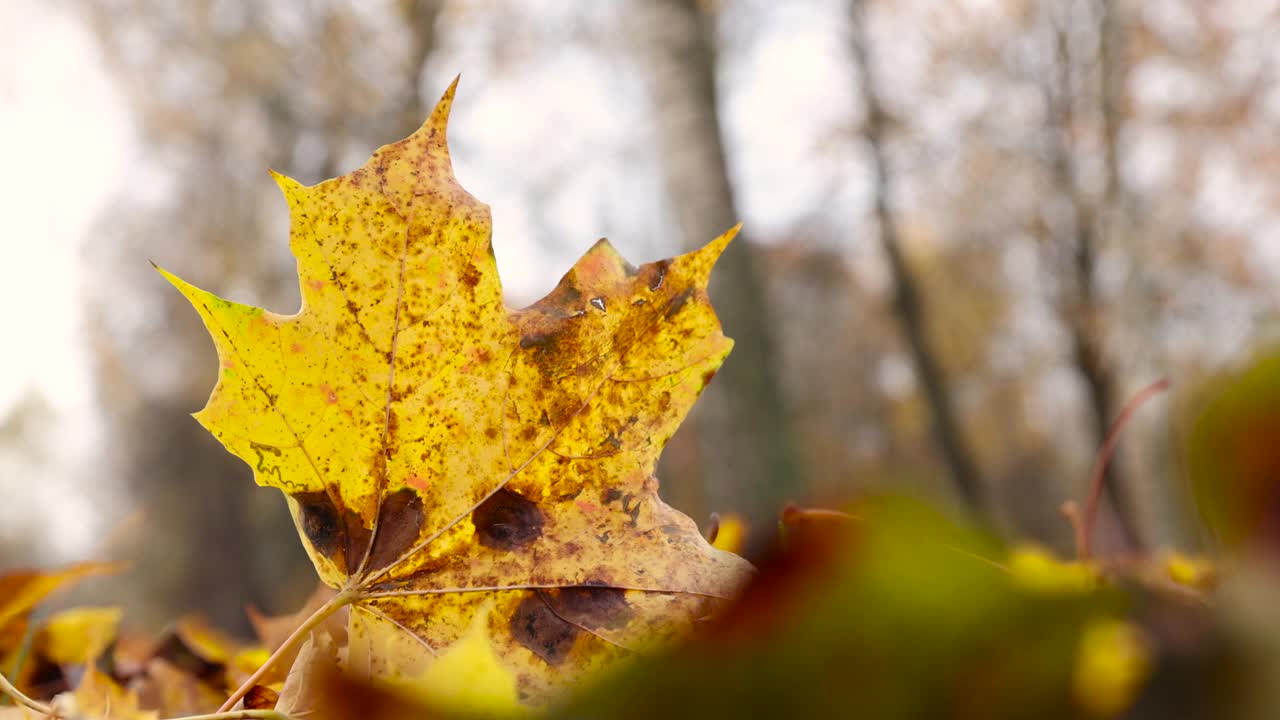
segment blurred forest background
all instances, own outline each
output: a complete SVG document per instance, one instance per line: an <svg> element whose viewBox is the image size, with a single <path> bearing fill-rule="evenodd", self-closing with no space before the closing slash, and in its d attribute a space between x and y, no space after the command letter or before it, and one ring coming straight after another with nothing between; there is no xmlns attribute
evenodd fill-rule
<svg viewBox="0 0 1280 720"><path fill-rule="evenodd" d="M283 503L187 415L201 407L215 380L215 354L195 314L148 266L149 258L222 295L289 313L299 305L284 203L265 169L273 168L310 184L357 168L374 148L412 132L456 73L463 75L450 133L459 180L495 212L494 245L512 306L533 302L600 235L638 263L699 246L742 219L745 233L723 259L711 293L736 350L662 460L663 493L705 526L711 511L745 513L761 538L784 501L829 504L875 489L905 490L987 518L999 531L1070 550L1071 530L1058 513L1062 500L1081 497L1105 430L1129 395L1162 376L1175 386L1127 430L1112 476L1102 540L1111 549L1200 544L1183 469L1183 442L1202 381L1276 339L1280 257L1280 5L1262 0L794 0L613 0L595 3L435 0L252 2L248 0L65 0L49 4L16 0L0 10L9 57L0 73L0 127L11 164L3 214L37 215L29 233L5 233L0 261L12 283L40 289L5 302L5 316L39 314L47 297L67 307L5 334L36 366L69 367L51 384L6 371L0 411L0 566L103 553L135 563L116 591L135 620L155 622L197 609L227 628L243 627L245 602L276 612L296 606L315 580ZM56 358L31 335L58 318L68 342ZM49 117L23 124L2 119L24 97ZM81 403L50 399L82 371ZM8 207L23 187L59 205ZM79 203L93 212L79 227L58 221ZM77 171L108 152L112 173Z"/></svg>

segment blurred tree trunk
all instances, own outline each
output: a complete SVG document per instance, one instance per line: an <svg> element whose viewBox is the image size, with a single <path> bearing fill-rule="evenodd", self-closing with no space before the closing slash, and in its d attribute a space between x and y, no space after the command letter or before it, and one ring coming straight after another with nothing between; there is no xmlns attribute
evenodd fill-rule
<svg viewBox="0 0 1280 720"><path fill-rule="evenodd" d="M732 353L698 405L697 425L705 489L714 509L744 511L757 529L770 527L783 503L803 491L804 485L775 366L769 311L764 299L756 251L741 233L719 261L710 292L726 333L736 342ZM716 87L715 16L705 11L697 0L651 0L634 4L632 11L639 28L641 54L654 103L654 116L668 190L682 247L697 248L734 226L741 217L736 209L724 150Z"/></svg>
<svg viewBox="0 0 1280 720"><path fill-rule="evenodd" d="M863 0L851 0L849 7L851 43L865 116L864 133L872 163L875 212L881 244L892 277L894 305L900 326L909 348L916 376L931 412L932 434L950 472L955 489L970 511L981 514L988 511L985 488L975 460L956 415L947 378L928 335L920 289L904 255L899 238L898 227L891 206L893 186L885 150L885 114L880 102L865 23Z"/></svg>
<svg viewBox="0 0 1280 720"><path fill-rule="evenodd" d="M103 222L106 240L90 247L89 316L97 352L97 384L107 432L108 467L145 513L144 539L130 557L136 563L127 589L138 616L157 623L191 611L204 612L222 628L247 630L244 605L251 602L275 611L289 610L316 582L280 493L255 487L250 470L187 415L204 404L217 376L216 358L206 332L185 301L146 267L150 257L217 293L285 312L297 307L296 275L279 218L285 206L265 172L270 166L312 183L340 173L344 147L377 146L406 136L426 118L420 80L435 39L435 23L443 0L403 0L377 16L328 5L272 6L252 2L167 4L78 0L133 107L153 165L167 174L172 186L161 202L139 203L126 194ZM372 79L359 74L359 65L373 55L397 70ZM277 33L281 21L291 32Z"/></svg>
<svg viewBox="0 0 1280 720"><path fill-rule="evenodd" d="M1119 177L1119 105L1124 71L1117 45L1121 37L1117 27L1116 9L1110 0L1098 0L1089 7L1095 15L1098 44L1096 69L1104 167L1103 186L1096 199L1088 197L1081 185L1075 157L1078 93L1085 83L1074 77L1074 70L1082 64L1073 59L1069 21L1056 21L1053 26L1053 76L1046 85L1048 151L1055 190L1065 200L1071 220L1057 239L1069 288L1060 302L1059 312L1070 336L1071 358L1085 386L1092 435L1097 449L1103 447L1116 411L1116 373L1105 353L1106 326L1103 303L1098 294L1098 256L1116 225L1122 189ZM1141 544L1135 508L1122 475L1121 463L1112 461L1105 471L1105 494L1116 520L1123 544L1137 549Z"/></svg>

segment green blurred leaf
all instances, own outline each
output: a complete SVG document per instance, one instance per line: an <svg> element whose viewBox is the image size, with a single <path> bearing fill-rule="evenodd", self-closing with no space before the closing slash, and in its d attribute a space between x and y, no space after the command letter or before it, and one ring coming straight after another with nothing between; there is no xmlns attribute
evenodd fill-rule
<svg viewBox="0 0 1280 720"><path fill-rule="evenodd" d="M1191 438L1189 467L1199 508L1213 531L1228 547L1275 556L1280 553L1280 354L1261 359L1242 373L1223 382L1225 386L1196 422Z"/></svg>
<svg viewBox="0 0 1280 720"><path fill-rule="evenodd" d="M936 512L908 502L890 501L860 508L846 530L790 534L787 551L765 563L737 605L688 645L656 658L642 661L582 695L558 716L565 718L853 717L866 718L1085 718L1101 704L1078 703L1076 692L1086 629L1120 618L1120 596L1104 586L1061 593L1025 590L1006 571L987 559L1005 556L999 544L982 533L961 527ZM1138 686L1136 671L1110 687L1107 708L1115 707Z"/></svg>

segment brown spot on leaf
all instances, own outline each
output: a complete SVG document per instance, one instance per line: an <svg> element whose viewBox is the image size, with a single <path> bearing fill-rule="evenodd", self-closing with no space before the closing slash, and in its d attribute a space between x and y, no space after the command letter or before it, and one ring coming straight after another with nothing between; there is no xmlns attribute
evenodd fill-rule
<svg viewBox="0 0 1280 720"><path fill-rule="evenodd" d="M348 572L350 559L364 552L370 537L370 529L364 523L357 512L340 504L331 493L323 491L310 491L291 495L298 504L301 528L304 534L318 553L332 561L341 572Z"/></svg>
<svg viewBox="0 0 1280 720"><path fill-rule="evenodd" d="M540 351L547 351L548 347L555 339L555 334L547 332L535 332L523 336L520 341L520 347L523 349L536 348Z"/></svg>
<svg viewBox="0 0 1280 720"><path fill-rule="evenodd" d="M670 303L665 314L668 319L675 316L684 306L693 294L694 290L691 286L678 294Z"/></svg>
<svg viewBox="0 0 1280 720"><path fill-rule="evenodd" d="M518 606L510 621L510 630L514 639L550 665L558 665L567 658L572 649L580 630L557 615L542 597L537 593L527 596Z"/></svg>
<svg viewBox="0 0 1280 720"><path fill-rule="evenodd" d="M425 520L425 515L421 498L413 489L403 488L385 498L380 508L377 534L369 557L367 570L371 571L380 569L394 562L398 557L411 548L418 538Z"/></svg>
<svg viewBox="0 0 1280 720"><path fill-rule="evenodd" d="M646 270L651 269L648 274L648 286L651 291L658 291L663 285L667 271L671 264L671 260L661 260L647 267Z"/></svg>
<svg viewBox="0 0 1280 720"><path fill-rule="evenodd" d="M481 273L473 264L469 264L463 269L460 280L469 288L475 288L479 283L481 279Z"/></svg>
<svg viewBox="0 0 1280 720"><path fill-rule="evenodd" d="M548 592L549 603L557 614L570 622L592 629L598 628L617 629L625 626L634 614L625 597L625 591L619 588L609 587L591 587L583 586L556 589Z"/></svg>
<svg viewBox="0 0 1280 720"><path fill-rule="evenodd" d="M471 515L480 544L491 549L511 551L528 545L536 540L542 535L544 520L542 511L537 504L512 491L502 488L484 501Z"/></svg>
<svg viewBox="0 0 1280 720"><path fill-rule="evenodd" d="M638 522L638 517L641 507L641 500L629 493L622 499L622 508L624 512L630 516L632 527L637 526Z"/></svg>
<svg viewBox="0 0 1280 720"><path fill-rule="evenodd" d="M345 536L339 512L326 492L321 491L294 494L292 498L298 503L301 529L315 550L321 555L329 559L344 570L346 566L344 552Z"/></svg>

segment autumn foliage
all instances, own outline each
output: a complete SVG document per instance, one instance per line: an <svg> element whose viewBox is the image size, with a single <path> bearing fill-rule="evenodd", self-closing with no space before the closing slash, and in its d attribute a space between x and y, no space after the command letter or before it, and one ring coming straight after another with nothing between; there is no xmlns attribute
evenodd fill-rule
<svg viewBox="0 0 1280 720"><path fill-rule="evenodd" d="M1082 519L1081 558L1066 561L1032 545L1008 544L935 510L901 500L869 499L839 511L790 508L782 514L776 547L756 569L730 550L741 541L741 522L730 517L716 546L659 497L654 471L659 454L731 350L706 295L707 279L735 230L684 256L634 267L604 239L590 248L545 298L521 310L505 306L491 245L489 211L455 180L445 139L453 86L418 132L378 151L361 169L308 188L276 175L289 206L303 308L288 316L222 299L161 270L202 317L221 359L218 383L197 420L286 499L322 587L298 614L274 619L251 610L255 641L231 639L191 617L158 638L133 635L115 608L74 608L32 623L32 609L58 587L116 568L93 564L0 577L0 652L13 705L0 718L293 717L297 718L505 716L636 717L1091 718L1152 711L1146 688L1183 681L1214 708L1249 718L1267 699L1224 670L1248 666L1251 655L1232 644L1242 598L1276 598L1274 443L1276 370L1267 364L1250 377L1251 389L1228 392L1197 430L1197 485L1233 565L1229 592L1221 591L1217 560L1173 552L1115 558L1088 555L1093 513Z"/></svg>

